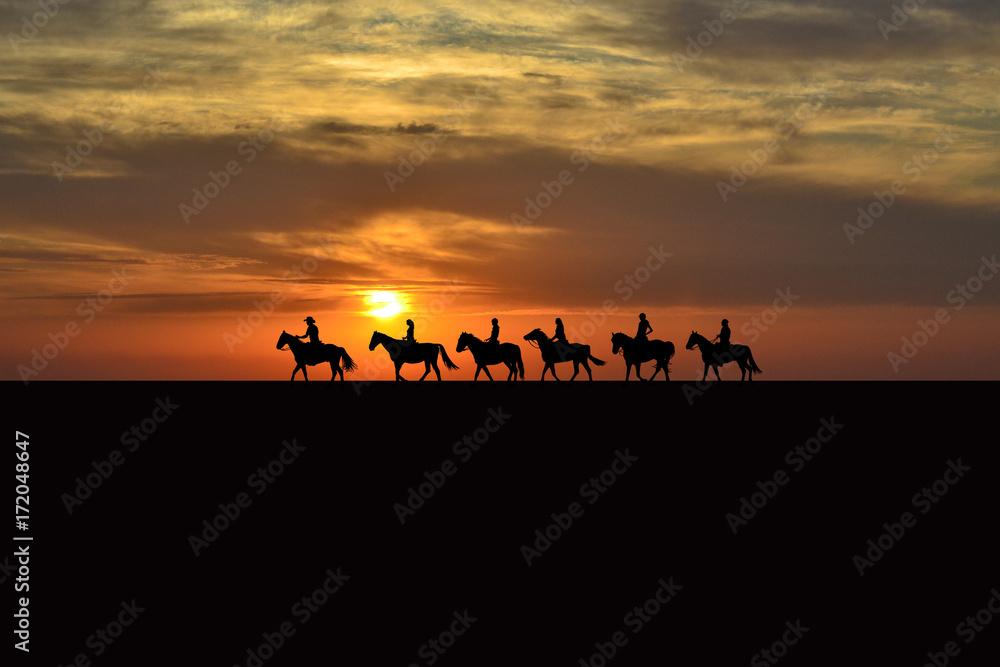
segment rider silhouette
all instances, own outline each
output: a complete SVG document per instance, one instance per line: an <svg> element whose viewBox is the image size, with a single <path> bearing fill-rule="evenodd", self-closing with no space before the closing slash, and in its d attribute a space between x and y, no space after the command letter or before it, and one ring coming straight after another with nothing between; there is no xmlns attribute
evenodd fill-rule
<svg viewBox="0 0 1000 667"><path fill-rule="evenodd" d="M307 329L305 334L297 336L295 337L299 339L308 338L310 344L317 345L317 346L322 344L319 338L319 334L318 329L313 318L310 316L302 320L307 323Z"/></svg>
<svg viewBox="0 0 1000 667"><path fill-rule="evenodd" d="M731 331L728 325L728 319L723 319L721 323L722 327L720 332L712 342L719 341L715 349L716 355L721 356L731 355L730 343Z"/></svg>
<svg viewBox="0 0 1000 667"><path fill-rule="evenodd" d="M404 337L403 342L404 345L411 345L416 342L414 336L414 324L411 319L407 319L406 322L408 326L406 334Z"/></svg>
<svg viewBox="0 0 1000 667"><path fill-rule="evenodd" d="M647 333L652 333L652 328L648 321L647 321L644 313L640 313L639 318L640 320L635 338L635 342L642 343L648 343Z"/></svg>
<svg viewBox="0 0 1000 667"><path fill-rule="evenodd" d="M573 353L568 343L561 318L555 318L555 334L549 341L556 343L556 349L559 353L562 359L566 359Z"/></svg>
<svg viewBox="0 0 1000 667"><path fill-rule="evenodd" d="M493 318L491 321L492 325L491 336L484 343L491 344L493 352L497 352L500 344L499 339L499 327L497 318Z"/></svg>

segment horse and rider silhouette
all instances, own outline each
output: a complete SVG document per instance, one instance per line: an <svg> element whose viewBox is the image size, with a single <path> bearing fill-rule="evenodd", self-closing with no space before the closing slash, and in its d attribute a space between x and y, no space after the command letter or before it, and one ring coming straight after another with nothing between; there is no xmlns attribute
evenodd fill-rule
<svg viewBox="0 0 1000 667"><path fill-rule="evenodd" d="M477 380L481 371L485 372L490 381L494 381L487 366L503 363L509 371L507 381L516 381L518 375L524 381L524 367L520 347L513 343L499 343L499 327L497 318L493 318L491 336L485 341L481 340L472 334L464 331L458 339L456 351L460 353L467 349L471 351L477 366L473 382Z"/></svg>
<svg viewBox="0 0 1000 667"><path fill-rule="evenodd" d="M709 368L713 370L718 381L722 381L718 370L721 365L735 361L741 370L741 381L748 380L752 382L753 374L761 374L762 370L756 365L749 346L730 343L730 330L728 326L728 320L723 319L720 333L715 340L720 340L717 345L695 331L692 331L685 348L691 350L697 347L701 353L704 364L704 373L702 381L706 380Z"/></svg>
<svg viewBox="0 0 1000 667"><path fill-rule="evenodd" d="M665 380L669 381L669 363L675 352L675 348L672 342L655 339L650 341L647 336L653 330L644 313L640 313L638 329L635 337L631 337L624 333L620 332L613 333L611 338L613 354L617 355L621 353L624 358L626 367L626 383L629 379L632 367L635 368L637 378L641 381L647 381L640 375L640 368L642 363L650 361L656 361L656 368L653 375L648 379L653 380L659 372L663 370Z"/></svg>
<svg viewBox="0 0 1000 667"><path fill-rule="evenodd" d="M332 344L324 344L319 339L319 332L314 319L310 316L304 320L307 324L307 332L299 337L282 330L275 348L281 350L287 345L290 349L296 362L290 381L294 381L296 375L301 369L304 380L308 381L306 366L329 362L332 370L331 383L339 375L342 383L344 379L344 371L353 372L356 368L356 364L347 353L345 349ZM309 342L302 342L302 338L309 338Z"/></svg>
<svg viewBox="0 0 1000 667"><path fill-rule="evenodd" d="M598 366L604 366L605 362L592 356L590 345L575 343L569 343L566 338L561 319L556 318L556 334L551 339L538 327L524 336L524 340L534 344L540 351L544 365L541 378L543 382L546 372L551 371L552 376L560 383L561 379L556 375L555 364L572 361L574 366L574 372L570 382L579 374L579 367L582 365L588 374L589 380L593 381L592 373L588 362L592 362Z"/></svg>
<svg viewBox="0 0 1000 667"><path fill-rule="evenodd" d="M275 347L281 351L288 345L296 362L291 381L301 369L304 380L308 381L307 366L330 363L332 371L331 384L339 376L344 383L344 371L353 371L358 367L343 347L320 342L318 328L313 317L306 317L306 334L296 336L283 330ZM633 366L639 381L648 381L640 375L642 363L652 361L657 364L650 381L662 370L665 380L669 381L669 366L676 349L671 341L649 340L647 335L653 331L644 314L640 314L637 334L633 338L622 332L612 333L612 354L624 356L626 366L625 383L629 380ZM405 338L399 340L374 330L369 346L371 352L380 344L385 348L394 364L396 381L406 381L399 372L404 364L424 364L425 371L418 381L423 381L433 368L439 382L441 377L437 361L439 354L448 370L455 370L459 367L450 360L443 345L438 343L418 343L414 338L412 320L407 320L408 328ZM605 362L592 356L590 345L568 342L561 319L557 317L555 335L550 338L539 327L524 335L524 339L540 350L544 365L541 382L549 371L558 382L562 381L556 373L556 364L572 361L575 369L570 381L576 378L582 364L592 383L593 377L589 362L602 367ZM485 372L490 381L494 380L489 370L489 365L504 364L508 370L507 381L524 380L524 365L519 346L512 343L499 343L499 322L494 317L490 339L482 340L465 331L459 336L456 352L471 351L477 366L473 382L477 382L480 372ZM741 381L753 379L753 375L763 373L754 360L749 346L730 343L728 320L723 319L720 334L712 341L693 330L685 347L690 350L698 347L705 365L702 381L706 380L710 366L720 382L719 366L735 361L741 370Z"/></svg>
<svg viewBox="0 0 1000 667"><path fill-rule="evenodd" d="M395 367L395 378L397 382L407 380L400 375L400 370L403 364L415 364L424 363L426 372L418 380L423 381L433 368L438 380L442 381L438 365L438 359L439 353L448 371L459 369L449 358L443 345L438 343L417 343L413 337L413 321L407 320L409 327L406 338L402 340L396 339L374 330L369 346L371 352L380 344L388 352Z"/></svg>

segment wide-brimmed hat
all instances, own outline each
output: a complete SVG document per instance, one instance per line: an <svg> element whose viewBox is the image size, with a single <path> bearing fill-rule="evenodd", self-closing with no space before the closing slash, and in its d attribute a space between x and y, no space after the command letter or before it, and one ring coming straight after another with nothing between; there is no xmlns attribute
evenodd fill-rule
<svg viewBox="0 0 1000 667"><path fill-rule="evenodd" d="M303 321L307 323L313 323L316 321L310 316L306 318Z"/></svg>

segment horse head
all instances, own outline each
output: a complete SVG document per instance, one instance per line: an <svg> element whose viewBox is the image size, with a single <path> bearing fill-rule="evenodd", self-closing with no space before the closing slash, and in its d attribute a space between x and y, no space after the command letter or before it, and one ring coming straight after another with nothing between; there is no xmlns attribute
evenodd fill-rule
<svg viewBox="0 0 1000 667"><path fill-rule="evenodd" d="M276 349L280 350L284 349L285 345L289 343L292 338L287 332L283 330L281 335L280 335L276 345Z"/></svg>
<svg viewBox="0 0 1000 667"><path fill-rule="evenodd" d="M373 352L378 343L378 338L382 336L378 331L374 331L369 346L369 350Z"/></svg>
<svg viewBox="0 0 1000 667"><path fill-rule="evenodd" d="M461 335L459 336L457 345L456 352L460 353L464 351L468 345L470 334L463 331Z"/></svg>
<svg viewBox="0 0 1000 667"><path fill-rule="evenodd" d="M696 331L692 331L687 343L685 347L688 350L692 350L699 342L699 340L704 340L704 337L700 336Z"/></svg>
<svg viewBox="0 0 1000 667"><path fill-rule="evenodd" d="M536 328L524 336L523 339L527 341L538 341L547 338L542 332L540 328Z"/></svg>
<svg viewBox="0 0 1000 667"><path fill-rule="evenodd" d="M617 355L621 348L623 342L624 335L620 332L616 332L612 334L611 341L613 345L613 354Z"/></svg>

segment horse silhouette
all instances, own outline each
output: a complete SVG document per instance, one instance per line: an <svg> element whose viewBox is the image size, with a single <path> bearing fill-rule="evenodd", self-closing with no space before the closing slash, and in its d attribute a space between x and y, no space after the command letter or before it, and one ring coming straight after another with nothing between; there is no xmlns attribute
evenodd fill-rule
<svg viewBox="0 0 1000 667"><path fill-rule="evenodd" d="M425 363L425 374L418 380L423 381L433 367L439 382L441 378L437 362L439 352L447 369L454 370L459 368L448 357L443 345L436 343L418 343L404 344L404 342L374 330L368 350L373 351L375 347L381 344L389 354L395 366L395 381L407 381L400 374L400 368L405 363Z"/></svg>
<svg viewBox="0 0 1000 667"><path fill-rule="evenodd" d="M737 344L729 344L730 352L717 352L716 348L708 339L693 330L686 345L686 349L691 350L697 346L702 356L705 366L703 381L707 378L708 370L711 366L718 380L721 381L718 368L726 363L734 361L739 365L741 372L741 381L747 380L747 371L749 371L749 380L752 381L753 375L762 373L754 360L749 346Z"/></svg>
<svg viewBox="0 0 1000 667"><path fill-rule="evenodd" d="M582 364L588 374L590 381L593 382L592 373L587 360L591 361L598 366L603 366L605 362L594 357L590 353L591 349L589 345L576 343L569 344L553 343L542 330L537 328L524 336L524 340L536 343L545 364L542 373L541 380L543 381L547 371L551 371L552 375L557 381L561 381L557 376L555 370L555 364L570 361L574 363L574 373L570 380L575 379L579 372L579 366Z"/></svg>
<svg viewBox="0 0 1000 667"><path fill-rule="evenodd" d="M509 371L507 381L516 381L518 372L521 380L524 380L524 369L520 347L513 343L503 343L496 347L483 341L472 334L464 332L459 337L456 350L459 354L468 348L472 353L477 365L474 381L476 381L481 371L485 371L487 377L493 382L488 366L503 363Z"/></svg>
<svg viewBox="0 0 1000 667"><path fill-rule="evenodd" d="M669 381L669 363L675 352L675 347L672 342L655 339L644 342L636 342L634 338L619 332L613 334L611 339L613 354L617 354L621 351L625 360L626 370L626 383L630 376L631 369L634 365L638 380L645 381L640 374L641 362L656 361L656 369L649 380L653 380L662 369L665 376L665 380Z"/></svg>
<svg viewBox="0 0 1000 667"><path fill-rule="evenodd" d="M316 345L304 342L293 335L283 331L278 340L276 348L280 350L288 345L297 364L291 376L293 382L297 372L301 370L305 381L308 381L306 366L329 362L332 370L331 383L335 380L339 372L341 381L344 382L344 370L353 372L356 368L356 364L347 353L345 349L332 344Z"/></svg>

